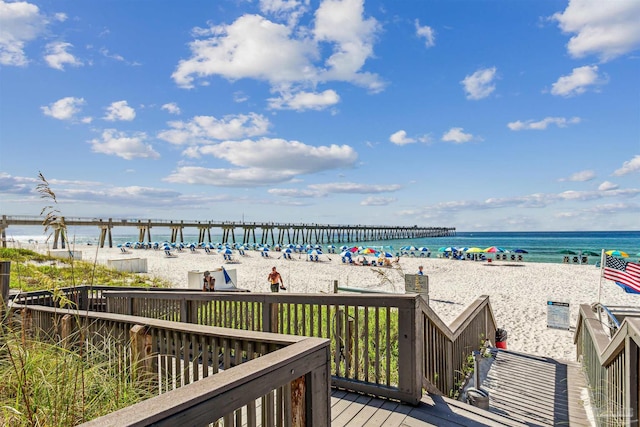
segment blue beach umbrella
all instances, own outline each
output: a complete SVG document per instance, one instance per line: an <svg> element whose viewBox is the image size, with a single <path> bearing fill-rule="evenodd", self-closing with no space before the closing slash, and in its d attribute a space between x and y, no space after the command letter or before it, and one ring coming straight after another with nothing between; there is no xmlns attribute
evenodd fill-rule
<svg viewBox="0 0 640 427"><path fill-rule="evenodd" d="M224 248L219 251L219 253L227 255L229 255L233 254L233 251L229 248Z"/></svg>
<svg viewBox="0 0 640 427"><path fill-rule="evenodd" d="M517 248L518 249L513 249L512 252L517 253L527 254L529 252L527 251L526 250Z"/></svg>
<svg viewBox="0 0 640 427"><path fill-rule="evenodd" d="M347 250L346 250L340 253L341 258L342 257L346 257L351 258L352 256L352 252L351 252Z"/></svg>

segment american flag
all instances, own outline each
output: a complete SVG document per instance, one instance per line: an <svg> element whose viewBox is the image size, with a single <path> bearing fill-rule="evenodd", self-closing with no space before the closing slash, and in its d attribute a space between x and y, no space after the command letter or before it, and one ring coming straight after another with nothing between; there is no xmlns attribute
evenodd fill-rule
<svg viewBox="0 0 640 427"><path fill-rule="evenodd" d="M605 255L606 257L603 276L606 279L614 281L620 286L624 288L627 293L640 293L640 264L626 261L609 255Z"/></svg>

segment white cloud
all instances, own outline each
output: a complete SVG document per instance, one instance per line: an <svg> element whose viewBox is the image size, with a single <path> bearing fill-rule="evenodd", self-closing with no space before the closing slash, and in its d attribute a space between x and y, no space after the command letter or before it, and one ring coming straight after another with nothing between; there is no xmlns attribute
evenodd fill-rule
<svg viewBox="0 0 640 427"><path fill-rule="evenodd" d="M592 54L597 55L604 62L637 49L640 45L640 2L633 0L603 1L598 0L570 0L566 9L561 13L554 14L552 19L556 20L564 33L574 33L567 45L568 52L574 57L579 58Z"/></svg>
<svg viewBox="0 0 640 427"><path fill-rule="evenodd" d="M25 2L5 2L0 0L0 64L12 66L27 66L28 60L23 49L27 43L37 38L45 29L47 22L46 18L40 14L40 10L36 5Z"/></svg>
<svg viewBox="0 0 640 427"><path fill-rule="evenodd" d="M45 115L61 120L72 120L81 111L80 107L85 104L85 100L83 98L65 97L47 106L40 107Z"/></svg>
<svg viewBox="0 0 640 427"><path fill-rule="evenodd" d="M122 62L126 61L122 55L116 54L111 53L108 49L102 47L99 51L104 57L116 60L117 61Z"/></svg>
<svg viewBox="0 0 640 427"><path fill-rule="evenodd" d="M252 113L247 114L233 115L227 115L220 119L212 116L196 116L189 121L173 121L168 123L171 129L159 132L158 137L159 138L176 145L191 144L209 144L214 140L220 140L239 139L249 137L261 136L267 133L270 125L269 120L260 114Z"/></svg>
<svg viewBox="0 0 640 427"><path fill-rule="evenodd" d="M586 191L567 191L555 194L538 193L507 198L491 198L481 201L468 200L444 202L415 209L399 211L399 215L426 219L430 218L448 216L457 213L476 212L480 210L491 210L507 208L541 208L564 202L585 202L609 198L633 198L640 195L640 189L633 188L625 190L612 189L608 190ZM636 205L634 210L639 209Z"/></svg>
<svg viewBox="0 0 640 427"><path fill-rule="evenodd" d="M180 109L176 103L168 103L163 105L162 105L161 109L166 111L170 113L171 114L179 115L181 114L181 110Z"/></svg>
<svg viewBox="0 0 640 427"><path fill-rule="evenodd" d="M416 19L415 22L416 33L418 37L421 37L425 39L425 44L427 48L435 46L435 30L428 26L420 26L419 20Z"/></svg>
<svg viewBox="0 0 640 427"><path fill-rule="evenodd" d="M321 192L313 190L295 189L280 189L274 188L276 189L268 189L267 193L282 197L297 198L313 198L323 196Z"/></svg>
<svg viewBox="0 0 640 427"><path fill-rule="evenodd" d="M295 141L263 138L257 141L248 140L240 141L228 141L191 150L192 157L207 155L222 159L237 167L233 169L212 169L204 167L187 166L181 167L165 179L170 182L234 187L261 186L291 181L298 175L315 173L327 170L352 167L357 159L357 155L354 149L346 145L340 146L335 145L315 147Z"/></svg>
<svg viewBox="0 0 640 427"><path fill-rule="evenodd" d="M549 125L554 124L557 126L562 128L567 126L570 124L575 124L580 123L581 119L578 117L573 117L569 119L562 117L547 117L537 122L530 120L523 122L518 120L518 121L508 123L507 125L510 129L514 131L527 130L545 130Z"/></svg>
<svg viewBox="0 0 640 427"><path fill-rule="evenodd" d="M596 175L596 173L592 170L585 170L578 172L574 173L567 178L560 179L559 181L584 182L589 181L595 179Z"/></svg>
<svg viewBox="0 0 640 427"><path fill-rule="evenodd" d="M308 4L308 2L304 3L298 0L260 0L260 9L262 13L273 15L280 19L287 21L289 26L294 26L297 22L302 14L306 12Z"/></svg>
<svg viewBox="0 0 640 427"><path fill-rule="evenodd" d="M101 138L91 140L90 143L94 152L99 153L118 156L127 160L131 160L135 158L147 158L156 159L161 156L156 152L151 145L145 143L147 138L146 134L142 132L133 134L129 136L123 132L120 132L114 129L107 129L102 132Z"/></svg>
<svg viewBox="0 0 640 427"><path fill-rule="evenodd" d="M268 99L270 109L303 111L306 110L321 110L334 105L340 101L339 95L333 90L326 90L320 93L314 92L299 92L294 94L288 93L282 93L279 98L272 98Z"/></svg>
<svg viewBox="0 0 640 427"><path fill-rule="evenodd" d="M50 67L59 70L64 70L65 63L72 66L81 66L84 64L70 53L66 51L74 46L72 44L65 42L54 42L46 45L46 49L47 53L44 58Z"/></svg>
<svg viewBox="0 0 640 427"><path fill-rule="evenodd" d="M397 200L396 198L373 197L368 197L361 201L360 204L362 206L386 206L391 204Z"/></svg>
<svg viewBox="0 0 640 427"><path fill-rule="evenodd" d="M584 66L573 69L570 75L560 77L552 86L551 93L554 95L569 97L581 94L585 92L589 86L602 84L606 81L598 76L598 66L593 66Z"/></svg>
<svg viewBox="0 0 640 427"><path fill-rule="evenodd" d="M408 138L407 135L406 131L402 130L399 130L391 135L389 139L393 144L399 145L403 145L410 144L416 142L416 140L412 138Z"/></svg>
<svg viewBox="0 0 640 427"><path fill-rule="evenodd" d="M367 59L373 55L373 43L377 34L381 29L380 24L373 18L364 19L364 0L324 0L316 11L314 33L316 41L332 43L333 54L325 60L325 64L328 68L319 75L321 80L334 80L351 82L366 87L373 92L378 92L382 90L384 85L376 74L359 72L364 65Z"/></svg>
<svg viewBox="0 0 640 427"><path fill-rule="evenodd" d="M247 187L266 186L289 181L294 178L295 173L291 171L266 171L260 168L230 169L215 169L202 167L188 166L180 167L163 180L167 182L185 184L205 185L225 187Z"/></svg>
<svg viewBox="0 0 640 427"><path fill-rule="evenodd" d="M465 77L461 82L467 95L467 99L477 100L488 97L495 89L494 78L495 80L497 71L496 67L492 67L478 70L472 74Z"/></svg>
<svg viewBox="0 0 640 427"><path fill-rule="evenodd" d="M107 113L104 118L104 120L111 121L131 121L135 118L136 114L134 109L128 105L127 100L113 102L107 109Z"/></svg>
<svg viewBox="0 0 640 427"><path fill-rule="evenodd" d="M622 167L613 172L613 176L621 176L640 171L640 155L636 155L630 160L624 162Z"/></svg>
<svg viewBox="0 0 640 427"><path fill-rule="evenodd" d="M315 146L307 145L297 141L289 141L282 139L272 139L265 138L255 141L248 140L240 141L228 141L218 144L201 148L202 154L209 154L219 158L224 159L237 166L259 168L272 171L291 171L295 174L306 174L327 170L351 167L357 159L357 154L352 147L345 145Z"/></svg>
<svg viewBox="0 0 640 427"><path fill-rule="evenodd" d="M294 39L290 28L284 25L274 23L258 15L244 15L230 25L212 26L209 31L211 38L191 42L190 47L192 55L190 59L180 61L172 77L179 86L187 88L193 87L195 77L204 77L218 75L231 80L250 78L269 81L273 85L316 78L316 73L309 59L317 55L316 47L309 39Z"/></svg>
<svg viewBox="0 0 640 427"><path fill-rule="evenodd" d="M468 133L464 133L463 128L455 127L444 133L442 137L442 141L447 142L452 142L458 144L466 143L473 139L473 135Z"/></svg>
<svg viewBox="0 0 640 427"><path fill-rule="evenodd" d="M55 13L54 15L54 19L59 22L65 22L68 18L68 16L64 13Z"/></svg>
<svg viewBox="0 0 640 427"><path fill-rule="evenodd" d="M308 188L324 193L336 193L359 194L373 194L398 191L402 188L401 185L395 184L364 184L348 182L337 182L333 183L313 184L308 186Z"/></svg>
<svg viewBox="0 0 640 427"><path fill-rule="evenodd" d="M201 38L190 43L191 57L179 62L172 76L177 85L186 88L193 88L195 80L217 75L230 80L250 78L269 82L275 92L290 90L292 86L314 87L318 82L343 81L363 86L374 92L381 90L384 86L377 75L360 71L367 59L373 55L373 41L380 27L374 18L364 19L362 0L325 0L315 13L315 27L309 32L306 28L276 23L258 15L243 15L231 24L211 26L207 29L194 29L194 35ZM271 10L282 11L286 3L266 2L261 5ZM324 60L320 54L325 51L331 51L331 55Z"/></svg>
<svg viewBox="0 0 640 427"><path fill-rule="evenodd" d="M612 183L608 181L605 181L599 185L598 190L602 191L606 191L615 190L619 188L620 187L616 184Z"/></svg>

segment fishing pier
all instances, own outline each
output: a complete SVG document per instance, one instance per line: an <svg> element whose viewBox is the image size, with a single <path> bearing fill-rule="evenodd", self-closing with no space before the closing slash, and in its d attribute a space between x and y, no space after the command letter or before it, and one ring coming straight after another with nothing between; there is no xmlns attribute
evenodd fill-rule
<svg viewBox="0 0 640 427"><path fill-rule="evenodd" d="M138 229L138 242L152 242L151 231L155 228L169 228L171 243L184 242L184 229L198 229L198 241L212 243L212 236L218 230L222 236L222 241L235 243L294 244L337 243L374 240L409 239L427 237L442 237L455 236L456 228L448 227L396 226L376 225L344 225L309 223L291 223L216 221L141 219L108 219L73 217L59 217L58 227L53 227L53 249L57 248L59 243L63 249L67 240L64 234L65 227L74 226L91 226L100 228L98 243L100 247L108 246L113 248L112 230L116 227L134 227ZM3 247L6 247L6 230L10 225L21 226L42 226L44 220L38 216L12 216L2 215L0 226ZM241 236L241 240L236 240Z"/></svg>

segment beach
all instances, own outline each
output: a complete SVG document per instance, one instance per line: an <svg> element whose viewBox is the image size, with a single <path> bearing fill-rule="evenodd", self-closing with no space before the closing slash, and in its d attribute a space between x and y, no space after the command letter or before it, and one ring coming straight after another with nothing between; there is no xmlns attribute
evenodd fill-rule
<svg viewBox="0 0 640 427"><path fill-rule="evenodd" d="M269 292L268 275L274 265L281 274L288 293L333 293L333 283L337 280L340 287L358 288L404 294L404 274L415 274L421 264L428 278L430 305L446 324L450 324L469 304L482 295L488 295L499 328L506 329L508 349L562 360L575 360L576 352L573 337L580 304L591 304L600 301L607 305L640 305L640 296L626 293L612 282L603 280L600 287L600 269L592 265L564 264L501 261L487 262L404 256L391 268L349 265L342 262L339 254L321 254L318 262L307 261L307 254L292 254L292 260L284 259L281 252L271 251L266 258L257 251L246 251L244 257L234 251L234 262L228 263L216 250L206 253L203 249L172 251L175 257L167 257L163 250L143 249L129 249L126 254L117 248L100 248L88 245L73 248L82 252L82 260L107 264L108 260L143 258L147 260L147 275L162 278L176 288L188 288L188 272L213 270L223 267L228 270L237 270L237 287L256 292ZM570 306L570 331L547 328L547 301L569 302Z"/></svg>

